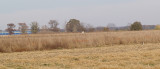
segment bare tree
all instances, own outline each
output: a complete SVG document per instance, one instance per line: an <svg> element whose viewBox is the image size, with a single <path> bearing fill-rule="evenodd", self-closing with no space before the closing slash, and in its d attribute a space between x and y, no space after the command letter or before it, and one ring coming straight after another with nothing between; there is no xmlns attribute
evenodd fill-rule
<svg viewBox="0 0 160 69"><path fill-rule="evenodd" d="M48 29L49 29L47 25L44 25L41 27L42 31L48 31Z"/></svg>
<svg viewBox="0 0 160 69"><path fill-rule="evenodd" d="M130 30L132 23L128 23L127 26L128 27L127 30Z"/></svg>
<svg viewBox="0 0 160 69"><path fill-rule="evenodd" d="M9 23L11 24L7 24L7 27L9 28L5 29L9 32L10 35L14 34L15 28L14 30L15 26L13 23Z"/></svg>
<svg viewBox="0 0 160 69"><path fill-rule="evenodd" d="M117 29L115 24L114 23L110 23L107 25L107 29L108 28L111 30L116 30Z"/></svg>
<svg viewBox="0 0 160 69"><path fill-rule="evenodd" d="M59 30L58 25L60 24L55 20L51 20L49 21L50 29L51 31L58 32Z"/></svg>
<svg viewBox="0 0 160 69"><path fill-rule="evenodd" d="M19 23L19 27L20 25L19 30L23 33L21 34L26 34L28 32L26 32L28 28L29 27L25 24L27 23Z"/></svg>
<svg viewBox="0 0 160 69"><path fill-rule="evenodd" d="M92 25L88 24L86 26L86 31L89 32L94 32L95 30L95 29Z"/></svg>

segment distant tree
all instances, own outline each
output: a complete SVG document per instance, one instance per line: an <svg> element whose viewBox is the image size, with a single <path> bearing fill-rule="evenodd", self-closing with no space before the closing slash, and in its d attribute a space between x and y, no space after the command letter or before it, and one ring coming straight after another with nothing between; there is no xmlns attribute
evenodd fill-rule
<svg viewBox="0 0 160 69"><path fill-rule="evenodd" d="M25 24L27 23L19 23L19 27L20 25L19 30L23 33L21 34L26 34L28 32L26 32L28 28L29 27Z"/></svg>
<svg viewBox="0 0 160 69"><path fill-rule="evenodd" d="M39 29L39 26L37 22L32 22L31 25L31 32L34 34L38 33Z"/></svg>
<svg viewBox="0 0 160 69"><path fill-rule="evenodd" d="M57 32L61 29L58 28L59 23L55 20L50 20L49 22L51 32L52 31Z"/></svg>
<svg viewBox="0 0 160 69"><path fill-rule="evenodd" d="M156 25L155 28L155 30L160 30L160 25Z"/></svg>
<svg viewBox="0 0 160 69"><path fill-rule="evenodd" d="M127 30L130 30L132 23L128 23L127 26Z"/></svg>
<svg viewBox="0 0 160 69"><path fill-rule="evenodd" d="M107 29L108 28L111 30L116 30L117 29L115 24L114 23L110 23L107 25Z"/></svg>
<svg viewBox="0 0 160 69"><path fill-rule="evenodd" d="M89 32L94 32L95 30L95 29L92 25L88 24L86 26L86 31Z"/></svg>
<svg viewBox="0 0 160 69"><path fill-rule="evenodd" d="M5 29L9 32L10 35L14 34L15 28L14 30L15 26L13 23L9 23L11 24L7 24L7 27L9 28Z"/></svg>
<svg viewBox="0 0 160 69"><path fill-rule="evenodd" d="M137 22L134 22L131 26L130 30L138 30L136 31L141 30L143 29L142 26L141 22L135 21Z"/></svg>
<svg viewBox="0 0 160 69"><path fill-rule="evenodd" d="M44 25L41 27L42 31L48 31L48 29L49 29L47 25Z"/></svg>
<svg viewBox="0 0 160 69"><path fill-rule="evenodd" d="M70 20L71 21L67 22L66 27L66 31L69 32L80 32L84 31L84 27L83 24L81 24L79 20L74 19L70 19Z"/></svg>
<svg viewBox="0 0 160 69"><path fill-rule="evenodd" d="M86 29L84 25L84 23L80 23L79 30L79 32L83 32L87 30Z"/></svg>

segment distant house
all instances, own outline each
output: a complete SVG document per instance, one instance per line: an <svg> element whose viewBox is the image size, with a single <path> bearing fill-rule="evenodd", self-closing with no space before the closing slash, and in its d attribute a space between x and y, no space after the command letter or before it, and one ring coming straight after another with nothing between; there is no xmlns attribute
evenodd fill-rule
<svg viewBox="0 0 160 69"><path fill-rule="evenodd" d="M0 35L9 35L9 32L5 31L0 31ZM14 31L14 34L12 35L18 35L22 34L21 31ZM31 31L27 31L26 30L27 34L31 34Z"/></svg>

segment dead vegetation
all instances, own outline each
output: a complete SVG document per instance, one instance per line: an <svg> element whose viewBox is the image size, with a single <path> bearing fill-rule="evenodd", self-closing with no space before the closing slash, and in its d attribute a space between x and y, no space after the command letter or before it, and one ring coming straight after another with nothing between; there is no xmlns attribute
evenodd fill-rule
<svg viewBox="0 0 160 69"><path fill-rule="evenodd" d="M127 31L123 32L119 31L120 32L104 32L86 33L85 34L79 33L67 33L49 34L43 34L25 35L18 35L4 36L0 37L0 52L16 52L29 51L44 50L61 49L62 49L81 48L102 46L107 45L116 45L123 44L121 45L136 44L154 43L159 43L160 41L160 31Z"/></svg>
<svg viewBox="0 0 160 69"><path fill-rule="evenodd" d="M160 48L160 44L156 43L154 44L149 44L141 45L143 44L127 45L117 45L105 47L96 47L90 48L72 49L53 50L47 51L41 51L23 52L5 53L0 53L0 69L160 69Z"/></svg>
<svg viewBox="0 0 160 69"><path fill-rule="evenodd" d="M116 32L107 32L85 33L84 34L78 33L69 33L47 34L41 34L25 35L21 35L1 36L0 39L0 52L1 50L0 57L0 69L160 69L160 58L159 60L160 54L160 43L159 45L160 39L160 31L120 31ZM2 53L4 52L13 52L11 53ZM31 51L29 52L24 52L26 51Z"/></svg>

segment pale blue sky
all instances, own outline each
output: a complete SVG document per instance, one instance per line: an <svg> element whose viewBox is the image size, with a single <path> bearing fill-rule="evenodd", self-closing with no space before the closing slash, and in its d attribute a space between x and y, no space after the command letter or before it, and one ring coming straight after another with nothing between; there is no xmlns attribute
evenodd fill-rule
<svg viewBox="0 0 160 69"><path fill-rule="evenodd" d="M160 0L0 0L0 29L3 29L7 27L6 24L9 23L13 23L18 24L16 23L24 22L28 24L28 25L33 21L37 21L40 25L41 26L47 24L50 19L54 19L58 21L59 21L61 29L62 27L63 29L65 22L69 21L69 19L75 18L79 20L84 23L92 24L94 26L107 26L108 23L114 23L118 26L124 26L135 21L141 21L143 25L144 24L160 24L160 4Z"/></svg>

